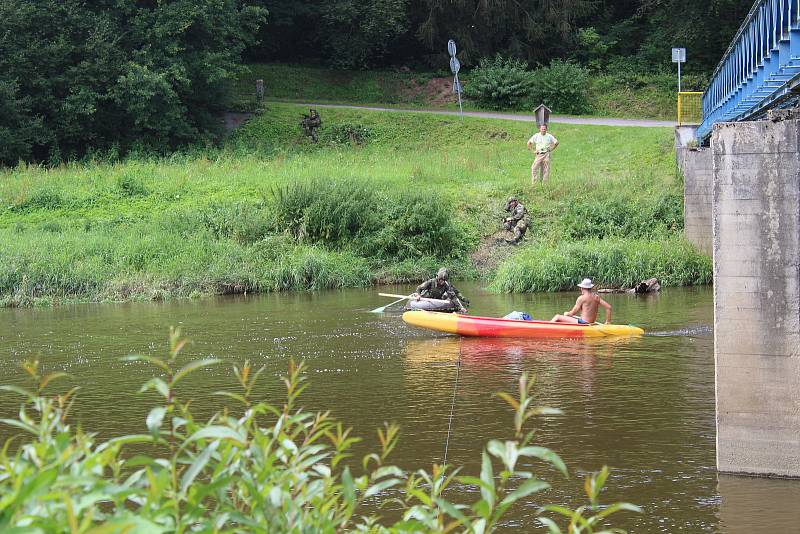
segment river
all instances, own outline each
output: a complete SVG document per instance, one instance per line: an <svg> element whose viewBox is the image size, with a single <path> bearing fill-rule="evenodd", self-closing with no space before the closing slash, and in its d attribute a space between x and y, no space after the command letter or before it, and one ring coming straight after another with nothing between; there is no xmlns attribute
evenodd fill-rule
<svg viewBox="0 0 800 534"><path fill-rule="evenodd" d="M157 303L71 305L45 309L0 309L1 382L23 384L19 363L26 358L39 357L47 371L65 370L81 388L76 415L85 430L98 432L104 437L145 431L144 419L154 399L136 393L151 371L141 364L120 361L125 354L165 354L169 326L180 326L191 341L185 352L193 358L218 357L235 364L248 360L267 367L260 392L267 398L278 403L283 390L279 380L290 358L306 361L310 383L302 404L311 409L329 409L369 443L385 420L400 424L402 437L392 459L403 468L427 467L443 458L456 376L456 360L461 359L448 454L450 463L463 466L466 474L478 474L481 446L491 438L509 438L513 430L512 414L494 392L514 390L521 371L536 374L536 404L562 409L565 414L536 421L537 442L558 451L570 469L571 480L545 468L541 473L554 487L513 509L503 527L507 531L533 531L537 507L547 503L583 505L582 475L607 464L613 469L602 501L626 500L644 507L645 514L620 513L612 524L633 532L796 532L800 521L800 482L717 475L715 468L715 434L712 289L708 288L669 289L655 296L607 295L614 308L614 322L638 324L649 333L645 337L608 341L541 341L466 339L419 330L403 324L399 313L371 314L368 310L389 303L375 289L228 297ZM546 319L571 307L577 293L498 295L483 291L477 284L457 284L472 301L471 314L499 316L516 309ZM213 391L233 388L231 366L200 372L182 391L200 414L209 414L225 401ZM17 401L6 395L0 401L1 417L14 416ZM410 292L408 285L389 288L390 292ZM0 428L0 440L12 435L8 428ZM468 500L470 495L451 495L454 500Z"/></svg>

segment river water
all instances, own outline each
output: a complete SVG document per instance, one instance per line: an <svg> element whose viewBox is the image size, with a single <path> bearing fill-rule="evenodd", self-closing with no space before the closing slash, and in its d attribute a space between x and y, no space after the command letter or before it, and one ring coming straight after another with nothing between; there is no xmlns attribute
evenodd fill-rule
<svg viewBox="0 0 800 534"><path fill-rule="evenodd" d="M185 352L193 358L219 357L238 364L248 359L267 368L260 392L273 402L280 402L283 386L278 382L290 358L307 362L310 384L302 404L311 409L329 409L373 445L375 430L388 420L400 424L402 437L392 460L403 468L429 467L443 459L454 389L455 397L448 461L477 475L481 448L488 439L512 437L512 414L494 392L515 390L520 372L536 374L536 404L560 408L565 414L536 422L538 443L558 451L570 469L570 481L552 470L536 468L554 487L513 509L504 525L506 531L534 531L537 508L543 504L583 505L582 475L608 464L612 470L603 502L623 500L643 506L645 514L621 513L612 524L633 532L796 532L800 523L800 482L721 476L715 471L715 435L712 289L708 288L668 289L656 296L607 295L614 308L614 322L640 325L649 333L645 337L610 341L541 341L470 339L437 334L404 325L399 313L371 314L369 310L387 303L374 289L219 298L161 303L73 305L49 309L0 309L1 382L22 384L19 361L39 357L47 371L65 370L81 388L76 415L85 429L107 436L145 432L144 419L154 399L136 393L151 371L140 364L122 362L119 358L130 353L164 355L170 325L179 326L191 341ZM497 295L483 291L477 284L458 284L472 302L471 314L498 316L515 309L546 319L571 307L577 294ZM200 414L210 414L225 402L212 392L234 388L229 366L201 372L182 391ZM7 418L16 412L16 399L0 398L0 415ZM386 288L392 293L409 293L409 286ZM0 428L0 440L11 435L7 428ZM452 500L469 500L471 496L453 494ZM458 357L462 360L456 389L455 384Z"/></svg>

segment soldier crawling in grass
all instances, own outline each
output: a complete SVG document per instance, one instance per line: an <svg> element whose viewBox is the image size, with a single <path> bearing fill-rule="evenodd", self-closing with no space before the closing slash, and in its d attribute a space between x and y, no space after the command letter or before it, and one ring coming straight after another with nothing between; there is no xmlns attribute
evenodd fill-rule
<svg viewBox="0 0 800 534"><path fill-rule="evenodd" d="M510 216L504 218L503 222L503 226L505 230L514 232L514 239L505 239L506 243L514 245L518 244L523 238L529 225L527 210L518 200L516 197L512 196L508 200L505 207L505 212L510 212Z"/></svg>

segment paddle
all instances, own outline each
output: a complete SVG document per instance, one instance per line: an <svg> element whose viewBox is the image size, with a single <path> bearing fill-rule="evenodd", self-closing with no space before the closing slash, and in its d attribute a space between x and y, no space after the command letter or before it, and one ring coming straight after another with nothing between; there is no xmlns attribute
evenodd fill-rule
<svg viewBox="0 0 800 534"><path fill-rule="evenodd" d="M371 313L382 313L386 310L385 309L391 306L409 298L411 297L409 296L402 296L401 298L385 306L381 307L371 310ZM382 295L384 294L379 294Z"/></svg>
<svg viewBox="0 0 800 534"><path fill-rule="evenodd" d="M395 294L383 293L379 293L380 296L392 297L401 299L398 302L401 300L412 299L416 300L418 297L412 295L406 296ZM438 302L443 299L435 299L424 297L419 297L419 300Z"/></svg>

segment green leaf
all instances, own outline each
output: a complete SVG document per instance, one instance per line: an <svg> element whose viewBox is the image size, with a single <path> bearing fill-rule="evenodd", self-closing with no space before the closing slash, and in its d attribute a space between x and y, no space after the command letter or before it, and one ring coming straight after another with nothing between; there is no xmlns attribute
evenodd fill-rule
<svg viewBox="0 0 800 534"><path fill-rule="evenodd" d="M34 427L28 424L21 421L10 419L0 419L0 423L19 428L24 430L34 435L38 435L38 430Z"/></svg>
<svg viewBox="0 0 800 534"><path fill-rule="evenodd" d="M540 517L536 520L549 528L549 534L562 534L562 532L558 525L550 518Z"/></svg>
<svg viewBox="0 0 800 534"><path fill-rule="evenodd" d="M101 452L112 445L123 444L121 445L136 443L151 443L155 440L152 435L139 434L135 435L129 435L113 438L97 447L97 451Z"/></svg>
<svg viewBox="0 0 800 534"><path fill-rule="evenodd" d="M214 441L202 451L202 452L185 472L181 480L181 492L184 496L188 488L197 476L203 469L206 465L211 457L218 447L220 443L219 441Z"/></svg>
<svg viewBox="0 0 800 534"><path fill-rule="evenodd" d="M8 385L0 386L0 391L7 391L11 392L16 393L31 400L35 399L36 396L30 392L22 388L16 386Z"/></svg>
<svg viewBox="0 0 800 534"><path fill-rule="evenodd" d="M158 436L160 431L161 425L163 421L164 416L166 412L166 408L158 406L152 409L149 413L146 419L146 426L153 436Z"/></svg>
<svg viewBox="0 0 800 534"><path fill-rule="evenodd" d="M435 504L445 512L452 517L458 520L460 524L464 525L464 524L468 523L468 520L464 514L453 504L440 497L436 497L434 500Z"/></svg>
<svg viewBox="0 0 800 534"><path fill-rule="evenodd" d="M369 487L364 494L364 498L368 498L394 486L398 485L401 481L396 478L391 478L377 483Z"/></svg>
<svg viewBox="0 0 800 534"><path fill-rule="evenodd" d="M349 467L345 467L342 473L342 489L345 500L350 506L354 505L355 501L355 487L354 483Z"/></svg>
<svg viewBox="0 0 800 534"><path fill-rule="evenodd" d="M247 401L243 395L237 394L229 392L224 391L214 392L214 395L223 396L228 397L246 405Z"/></svg>
<svg viewBox="0 0 800 534"><path fill-rule="evenodd" d="M567 468L565 464L558 454L548 448L536 446L526 446L518 451L519 456L535 457L547 462L555 467L567 478L569 478Z"/></svg>
<svg viewBox="0 0 800 534"><path fill-rule="evenodd" d="M151 364L156 366L160 368L164 371L168 373L169 371L169 366L161 359L149 356L141 355L127 355L120 360L125 361L143 361Z"/></svg>
<svg viewBox="0 0 800 534"><path fill-rule="evenodd" d="M494 508L495 498L495 490L493 469L492 467L491 460L485 449L482 453L482 465L480 474L480 478L484 483L481 487L481 493L482 497L488 504L490 508Z"/></svg>
<svg viewBox="0 0 800 534"><path fill-rule="evenodd" d="M186 440L186 444L202 439L224 439L237 441L241 444L246 443L246 436L228 427L216 425L208 426L196 432Z"/></svg>
<svg viewBox="0 0 800 534"><path fill-rule="evenodd" d="M142 393L147 391L151 389L156 389L165 399L169 397L169 389L166 383L162 379L158 378L153 378L148 381L140 388L139 392Z"/></svg>
<svg viewBox="0 0 800 534"><path fill-rule="evenodd" d="M198 369L217 364L222 363L222 360L214 358L210 358L208 359L203 359L194 361L187 364L176 373L172 381L173 385L190 373Z"/></svg>
<svg viewBox="0 0 800 534"><path fill-rule="evenodd" d="M619 503L615 503L609 506L600 512L595 516L602 518L617 512L620 511L629 511L637 513L642 513L643 509L640 507L630 503L623 502Z"/></svg>
<svg viewBox="0 0 800 534"><path fill-rule="evenodd" d="M548 483L538 479L529 479L524 482L516 489L506 496L501 503L501 506L512 504L518 500L532 494L549 488L550 486Z"/></svg>

